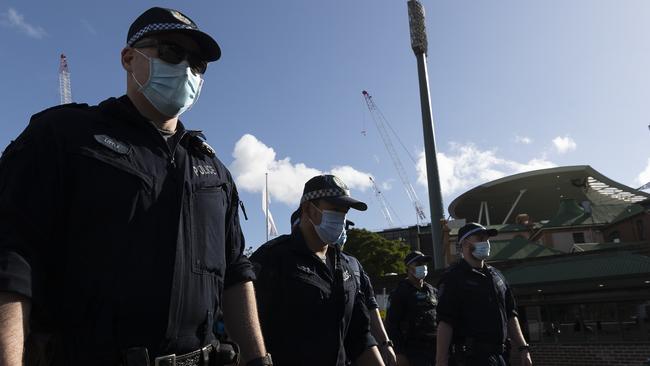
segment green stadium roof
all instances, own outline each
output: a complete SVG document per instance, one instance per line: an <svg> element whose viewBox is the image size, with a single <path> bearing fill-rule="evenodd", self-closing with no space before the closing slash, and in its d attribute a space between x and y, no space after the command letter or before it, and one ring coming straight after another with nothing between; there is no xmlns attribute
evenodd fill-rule
<svg viewBox="0 0 650 366"><path fill-rule="evenodd" d="M560 254L564 253L563 252L530 242L526 239L521 237L516 237L510 240L490 240L491 248L491 253L488 261L500 261L538 257Z"/></svg>
<svg viewBox="0 0 650 366"><path fill-rule="evenodd" d="M622 277L636 275L650 274L650 257L643 255L626 252L612 252L604 253L584 253L584 255L568 255L557 258L549 258L542 261L523 263L503 272L508 281L512 285L526 285L552 283L572 281Z"/></svg>

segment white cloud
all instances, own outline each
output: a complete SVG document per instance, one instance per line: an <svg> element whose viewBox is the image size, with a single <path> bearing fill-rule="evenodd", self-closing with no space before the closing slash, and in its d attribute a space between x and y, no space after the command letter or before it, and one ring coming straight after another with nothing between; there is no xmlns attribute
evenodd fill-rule
<svg viewBox="0 0 650 366"><path fill-rule="evenodd" d="M304 184L309 179L316 175L323 174L321 170L309 167L302 163L292 163L290 158L276 159L276 153L273 148L269 147L252 135L246 134L237 141L232 154L234 158L230 168L239 190L253 192L262 192L265 182L265 173L268 172L269 192L274 201L281 202L291 207L297 206L300 200ZM364 191L370 187L369 173L361 172L349 166L335 166L330 173L339 176L350 188Z"/></svg>
<svg viewBox="0 0 650 366"><path fill-rule="evenodd" d="M441 188L443 196L448 196L505 176L523 172L553 167L555 164L543 158L539 159L533 159L525 163L521 163L498 157L495 150L480 151L474 144L463 145L452 143L451 153L438 153L437 157L440 176ZM418 183L426 187L427 183L426 161L424 152L420 152L416 166L418 173Z"/></svg>
<svg viewBox="0 0 650 366"><path fill-rule="evenodd" d="M0 14L0 24L7 27L16 28L30 37L38 39L42 39L47 33L42 27L33 25L25 21L24 16L16 11L14 8L10 8L5 12Z"/></svg>
<svg viewBox="0 0 650 366"><path fill-rule="evenodd" d="M529 137L516 135L515 138L515 142L517 143L526 144L530 144L532 143L532 139L530 138Z"/></svg>
<svg viewBox="0 0 650 366"><path fill-rule="evenodd" d="M636 180L639 186L645 185L645 184L650 182L650 158L648 158L647 165L643 171L638 175Z"/></svg>
<svg viewBox="0 0 650 366"><path fill-rule="evenodd" d="M576 142L571 138L568 136L563 137L559 136L555 137L552 141L558 153L562 154L567 152L576 150L577 146Z"/></svg>

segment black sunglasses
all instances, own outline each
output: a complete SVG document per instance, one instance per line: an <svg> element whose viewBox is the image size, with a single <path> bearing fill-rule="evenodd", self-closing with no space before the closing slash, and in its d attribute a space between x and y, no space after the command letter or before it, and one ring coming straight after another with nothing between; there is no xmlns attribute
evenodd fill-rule
<svg viewBox="0 0 650 366"><path fill-rule="evenodd" d="M176 43L164 40L147 39L136 43L131 47L136 48L148 48L153 47L157 48L158 54L158 58L170 64L177 64L185 60L187 60L193 73L196 74L204 74L207 69L207 62L201 59L199 55L186 49L180 45Z"/></svg>

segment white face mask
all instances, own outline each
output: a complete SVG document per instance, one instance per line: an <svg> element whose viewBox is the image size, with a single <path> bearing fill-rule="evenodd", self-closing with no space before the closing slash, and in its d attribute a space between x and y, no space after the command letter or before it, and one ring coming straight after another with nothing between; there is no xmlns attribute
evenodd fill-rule
<svg viewBox="0 0 650 366"><path fill-rule="evenodd" d="M427 276L428 272L428 269L427 265L421 265L415 267L414 276L415 277L418 279L423 279Z"/></svg>
<svg viewBox="0 0 650 366"><path fill-rule="evenodd" d="M490 245L489 241L484 241L486 242L480 242L474 243L474 248L472 252L472 256L479 260L484 260L489 257L490 253Z"/></svg>

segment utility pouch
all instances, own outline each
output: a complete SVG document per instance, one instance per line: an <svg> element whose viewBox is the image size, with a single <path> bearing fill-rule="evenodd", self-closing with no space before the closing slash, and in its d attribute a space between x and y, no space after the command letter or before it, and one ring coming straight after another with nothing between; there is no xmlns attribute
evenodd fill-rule
<svg viewBox="0 0 650 366"><path fill-rule="evenodd" d="M213 347L214 353L212 357L210 357L210 366L218 366L235 365L239 364L239 360L240 352L239 348L237 344L233 342L220 342L216 340L211 343Z"/></svg>

